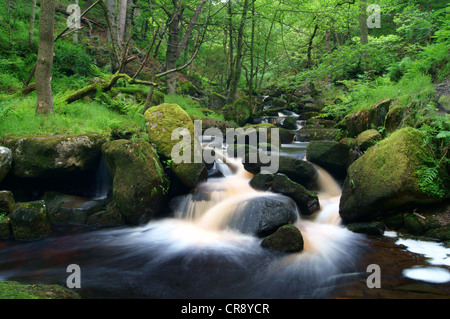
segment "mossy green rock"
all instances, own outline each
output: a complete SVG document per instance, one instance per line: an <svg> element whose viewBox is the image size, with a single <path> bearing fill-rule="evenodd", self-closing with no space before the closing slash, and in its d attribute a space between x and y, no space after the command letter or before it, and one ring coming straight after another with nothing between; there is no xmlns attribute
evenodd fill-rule
<svg viewBox="0 0 450 319"><path fill-rule="evenodd" d="M153 146L144 140L139 141L117 140L111 142L105 143L102 148L106 164L110 173L113 178L113 199L116 206L125 219L128 224L139 224L147 222L159 211L164 202L164 193L167 189L168 183L164 169Z"/></svg>
<svg viewBox="0 0 450 319"><path fill-rule="evenodd" d="M13 166L11 172L14 176L28 178L59 177L63 174L78 171L86 171L95 169L101 152L101 146L107 139L99 134L84 134L82 135L45 135L41 136L33 135L29 136L9 137L5 139L4 144L11 149L13 157Z"/></svg>
<svg viewBox="0 0 450 319"><path fill-rule="evenodd" d="M304 249L304 244L303 237L300 231L296 226L292 225L284 225L278 229L275 233L263 239L260 245L264 248L279 252L290 253L300 252Z"/></svg>
<svg viewBox="0 0 450 319"><path fill-rule="evenodd" d="M426 195L420 190L417 174L418 168L424 164L424 159L429 156L428 151L424 145L424 138L421 132L412 128L405 128L395 132L388 138L371 148L348 168L348 175L344 182L340 204L340 214L344 222L369 221L405 205L430 203L434 200Z"/></svg>
<svg viewBox="0 0 450 319"><path fill-rule="evenodd" d="M199 183L207 178L207 171L204 163L195 163L195 150L201 151L201 147L194 137L194 126L193 122L189 116L181 107L176 104L169 104L165 103L148 109L145 114L146 128L151 142L156 146L158 153L162 155L165 159L172 159L172 149L183 140L172 140L172 134L175 130L186 129L190 135L191 145L184 145L187 150L190 146L191 152L191 158L190 163L172 163L171 168L174 174L183 184L189 188L193 188ZM198 144L196 149L194 143Z"/></svg>
<svg viewBox="0 0 450 319"><path fill-rule="evenodd" d="M359 134L356 139L357 145L360 151L364 152L368 149L374 145L379 141L383 139L381 135L378 131L374 129L370 129Z"/></svg>
<svg viewBox="0 0 450 319"><path fill-rule="evenodd" d="M1 183L3 179L7 176L11 168L12 162L12 151L8 148L0 146L0 183Z"/></svg>
<svg viewBox="0 0 450 319"><path fill-rule="evenodd" d="M87 222L88 225L92 225L98 227L114 227L124 225L125 221L123 216L121 215L119 210L115 206L113 202L107 206L106 210L95 213L89 216Z"/></svg>
<svg viewBox="0 0 450 319"><path fill-rule="evenodd" d="M19 241L32 241L44 239L50 235L51 231L51 226L50 221L47 215L46 205L44 199L43 200L37 201L22 203L16 203L14 210L9 216L14 238Z"/></svg>
<svg viewBox="0 0 450 319"><path fill-rule="evenodd" d="M0 217L0 240L8 240L12 239L12 235L11 224L9 217Z"/></svg>
<svg viewBox="0 0 450 319"><path fill-rule="evenodd" d="M386 116L384 125L385 127L387 132L394 132L401 124L405 115L406 111L404 107L398 104L394 104L396 105L392 105L389 111Z"/></svg>
<svg viewBox="0 0 450 319"><path fill-rule="evenodd" d="M194 95L199 92L198 91L197 87L191 82L190 81L186 81L184 82L180 82L178 85L177 90L176 88L177 93L185 95L195 96Z"/></svg>
<svg viewBox="0 0 450 319"><path fill-rule="evenodd" d="M334 141L311 141L307 147L306 158L308 161L317 165L324 169L334 177L340 179L344 179L347 173L347 169L351 160L351 147L347 144Z"/></svg>
<svg viewBox="0 0 450 319"><path fill-rule="evenodd" d="M227 102L227 98L219 93L214 92L209 95L209 103L208 105L210 109L215 110L220 109L224 106L225 106Z"/></svg>
<svg viewBox="0 0 450 319"><path fill-rule="evenodd" d="M0 191L0 214L4 213L4 214L8 215L9 214L13 211L15 205L15 201L13 193L9 191Z"/></svg>
<svg viewBox="0 0 450 319"><path fill-rule="evenodd" d="M80 296L74 291L64 287L57 285L35 284L24 284L16 282L10 281L0 281L0 299L80 299Z"/></svg>
<svg viewBox="0 0 450 319"><path fill-rule="evenodd" d="M361 133L372 128L373 126L376 127L384 126L386 117L392 103L392 99L384 99L367 110L360 110L355 113L350 114L345 117L345 121L347 126L347 130L350 137L355 137Z"/></svg>

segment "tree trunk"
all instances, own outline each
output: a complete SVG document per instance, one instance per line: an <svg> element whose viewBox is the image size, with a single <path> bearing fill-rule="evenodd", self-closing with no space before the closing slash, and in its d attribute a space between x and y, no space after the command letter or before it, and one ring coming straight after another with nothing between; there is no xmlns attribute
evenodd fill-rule
<svg viewBox="0 0 450 319"><path fill-rule="evenodd" d="M55 0L41 0L41 8L39 22L39 44L36 68L35 79L37 95L37 102L36 113L43 114L53 113L53 100L51 84L51 74L54 51L54 24Z"/></svg>
<svg viewBox="0 0 450 319"><path fill-rule="evenodd" d="M363 46L364 45L368 43L368 31L366 13L367 8L366 1L367 0L362 0L361 7L361 12L359 16L360 36L360 42Z"/></svg>
<svg viewBox="0 0 450 319"><path fill-rule="evenodd" d="M119 15L118 19L119 23L118 24L119 40L120 44L123 44L124 40L125 31L126 25L127 5L127 0L120 0Z"/></svg>
<svg viewBox="0 0 450 319"><path fill-rule="evenodd" d="M241 75L242 67L243 47L244 29L247 15L248 7L248 0L245 0L239 29L238 32L238 39L237 46L236 59L234 71L234 75L231 82L230 89L230 97L232 101L237 100L238 96L238 85Z"/></svg>
<svg viewBox="0 0 450 319"><path fill-rule="evenodd" d="M29 37L29 45L32 46L33 39L34 35L35 15L36 7L36 0L32 0L31 14L30 19Z"/></svg>
<svg viewBox="0 0 450 319"><path fill-rule="evenodd" d="M174 13L168 26L168 39L166 55L166 69L168 70L175 69L177 64L178 56L179 31L180 14L176 8ZM170 95L176 95L176 73L171 73L166 76L167 92Z"/></svg>
<svg viewBox="0 0 450 319"><path fill-rule="evenodd" d="M311 68L312 66L312 57L311 53L312 51L313 41L317 33L319 27L317 23L314 28L313 34L311 36L309 40L307 52L307 68Z"/></svg>

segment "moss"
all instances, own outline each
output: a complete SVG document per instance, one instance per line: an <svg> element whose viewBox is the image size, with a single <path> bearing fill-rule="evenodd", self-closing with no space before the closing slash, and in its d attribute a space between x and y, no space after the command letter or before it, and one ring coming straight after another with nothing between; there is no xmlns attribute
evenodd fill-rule
<svg viewBox="0 0 450 319"><path fill-rule="evenodd" d="M374 145L379 141L383 139L381 135L378 131L374 129L370 129L359 134L356 139L357 145L360 151L364 152Z"/></svg>
<svg viewBox="0 0 450 319"><path fill-rule="evenodd" d="M7 281L0 281L0 299L80 299L80 296L76 292L58 285L30 284L22 284L17 282Z"/></svg>
<svg viewBox="0 0 450 319"><path fill-rule="evenodd" d="M267 237L261 242L261 246L268 249L281 252L289 253L300 252L303 250L304 244L302 235L299 229L293 225L286 225L281 227L273 234Z"/></svg>
<svg viewBox="0 0 450 319"><path fill-rule="evenodd" d="M10 215L11 225L14 237L16 240L27 241L40 240L50 235L51 227L47 214L45 203L42 199L39 201L24 203L17 203L15 206L14 212Z"/></svg>
<svg viewBox="0 0 450 319"><path fill-rule="evenodd" d="M348 175L344 183L340 207L341 216L348 221L361 218L369 219L385 211L411 203L426 203L432 200L421 191L416 174L417 169L428 155L428 151L424 146L424 137L420 131L412 128L405 128L394 133L388 138L371 148L348 168Z"/></svg>

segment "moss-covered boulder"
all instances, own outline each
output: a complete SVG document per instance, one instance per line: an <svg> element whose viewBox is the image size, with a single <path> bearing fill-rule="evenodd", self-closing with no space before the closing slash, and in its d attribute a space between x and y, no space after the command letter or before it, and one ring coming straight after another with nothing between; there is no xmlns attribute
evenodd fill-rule
<svg viewBox="0 0 450 319"><path fill-rule="evenodd" d="M57 225L75 225L86 224L88 218L91 214L99 212L103 209L103 202L99 200L94 200L77 196L64 194L56 192L47 192L44 197L47 208L47 213L52 224Z"/></svg>
<svg viewBox="0 0 450 319"><path fill-rule="evenodd" d="M9 240L13 238L11 226L10 218L7 216L1 213L0 214L0 240L3 241Z"/></svg>
<svg viewBox="0 0 450 319"><path fill-rule="evenodd" d="M393 100L389 99L385 99L377 103L367 110L360 110L355 113L350 114L345 117L346 127L347 125L347 131L350 137L355 137L359 134L374 127L384 126L386 116L388 113Z"/></svg>
<svg viewBox="0 0 450 319"><path fill-rule="evenodd" d="M285 225L280 227L276 232L263 239L261 243L261 247L275 251L286 253L294 253L303 251L304 245L303 237L300 231L296 226L292 225Z"/></svg>
<svg viewBox="0 0 450 319"><path fill-rule="evenodd" d="M283 128L290 130L296 130L298 128L297 124L297 120L291 117L288 117L284 119L283 124L282 123Z"/></svg>
<svg viewBox="0 0 450 319"><path fill-rule="evenodd" d="M310 163L305 161L290 157L286 156L279 156L279 166L278 171L272 173L278 173L286 175L289 179L296 183L300 184L308 189L317 179L318 175L317 169ZM248 153L244 161L244 167L249 173L255 174L262 173L260 168L268 166L268 164L263 164L258 157L258 159L255 164L251 162Z"/></svg>
<svg viewBox="0 0 450 319"><path fill-rule="evenodd" d="M398 104L395 104L391 106L389 111L386 116L384 125L387 132L391 133L398 129L399 128L401 124L406 113L405 107L402 106Z"/></svg>
<svg viewBox="0 0 450 319"><path fill-rule="evenodd" d="M394 211L401 207L434 202L438 200L425 194L419 185L419 177L418 172L420 167L426 164L426 160L430 155L428 150L425 146L424 137L420 131L412 128L405 128L395 132L388 138L371 148L348 168L348 175L344 182L340 204L340 214L344 222L370 221Z"/></svg>
<svg viewBox="0 0 450 319"><path fill-rule="evenodd" d="M189 81L184 81L186 82L182 82L178 83L177 90L176 88L177 93L185 95L194 96L199 93L199 91L197 87L191 82Z"/></svg>
<svg viewBox="0 0 450 319"><path fill-rule="evenodd" d="M33 135L29 136L9 137L5 139L4 144L11 149L13 157L13 165L11 172L15 177L30 178L36 178L59 177L75 172L95 170L101 153L101 146L107 139L99 134L83 134L81 135L45 135L41 136Z"/></svg>
<svg viewBox="0 0 450 319"><path fill-rule="evenodd" d="M47 215L46 205L44 200L22 203L16 203L14 210L9 216L13 234L15 240L22 241L32 241L44 239L50 235L51 231L51 226L50 221Z"/></svg>
<svg viewBox="0 0 450 319"><path fill-rule="evenodd" d="M120 226L125 224L125 220L119 210L114 204L115 203L111 203L105 208L107 209L93 214L89 216L87 220L87 224L97 227L113 227Z"/></svg>
<svg viewBox="0 0 450 319"><path fill-rule="evenodd" d="M209 101L208 99L209 104L208 105L209 109L213 110L217 110L222 108L223 107L227 104L227 98L219 93L213 92L209 95Z"/></svg>
<svg viewBox="0 0 450 319"><path fill-rule="evenodd" d="M12 151L8 148L0 146L0 183L1 183L3 179L7 176L11 168L12 162Z"/></svg>
<svg viewBox="0 0 450 319"><path fill-rule="evenodd" d="M74 291L64 287L58 285L36 284L26 284L10 281L0 281L0 299L80 299L80 296Z"/></svg>
<svg viewBox="0 0 450 319"><path fill-rule="evenodd" d="M152 145L147 142L142 140L138 141L118 140L110 142L104 144L102 148L104 158L110 173L113 178L113 200L116 206L125 219L128 224L139 224L147 222L160 210L164 202L164 195L168 187L168 183L164 169L155 150Z"/></svg>
<svg viewBox="0 0 450 319"><path fill-rule="evenodd" d="M331 174L334 177L338 179L344 179L347 173L347 169L350 164L351 158L351 147L347 144L334 141L313 141L308 144L307 148L306 159L310 162L315 164L321 167Z"/></svg>
<svg viewBox="0 0 450 319"><path fill-rule="evenodd" d="M382 136L381 135L378 131L374 129L370 129L361 133L357 136L356 141L358 147L361 152L364 152L371 147L377 143L377 142L382 140Z"/></svg>
<svg viewBox="0 0 450 319"><path fill-rule="evenodd" d="M203 162L199 163L195 162L195 150L202 151L198 141L194 139L194 125L192 120L186 112L181 107L176 104L169 104L165 103L148 109L145 114L146 127L150 140L156 147L158 152L163 158L168 160L172 159L172 151L177 144L181 143L181 140L172 140L172 133L176 131L180 132L180 129L186 129L186 133L190 136L191 145L183 145L187 150L191 149L191 155L190 162L172 163L171 169L175 176L180 180L182 184L189 188L193 188L199 183L207 178L207 170ZM197 142L197 148L194 146Z"/></svg>
<svg viewBox="0 0 450 319"><path fill-rule="evenodd" d="M0 214L2 213L6 215L10 214L13 210L15 205L15 201L13 193L9 191L0 191Z"/></svg>

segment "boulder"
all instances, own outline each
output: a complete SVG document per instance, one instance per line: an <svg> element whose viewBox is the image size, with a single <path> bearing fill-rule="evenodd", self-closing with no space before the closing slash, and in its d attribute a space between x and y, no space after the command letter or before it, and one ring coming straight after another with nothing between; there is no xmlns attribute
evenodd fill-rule
<svg viewBox="0 0 450 319"><path fill-rule="evenodd" d="M310 215L320 209L320 206L318 196L301 185L290 180L286 175L282 174L275 174L273 180L271 189L273 192L287 196L294 200L302 215Z"/></svg>
<svg viewBox="0 0 450 319"><path fill-rule="evenodd" d="M9 137L5 139L4 144L11 149L14 163L11 172L15 177L28 178L41 178L56 177L60 178L69 174L78 172L95 170L97 168L98 160L101 155L101 146L107 139L99 134L83 134L81 135L53 135L39 136L35 135L15 137Z"/></svg>
<svg viewBox="0 0 450 319"><path fill-rule="evenodd" d="M233 103L225 105L222 110L224 115L225 120L230 121L234 121L238 126L242 126L246 124L249 120L251 115L251 111L247 97L242 97L238 99Z"/></svg>
<svg viewBox="0 0 450 319"><path fill-rule="evenodd" d="M101 211L93 214L89 216L87 220L87 224L98 227L114 227L124 225L125 221L118 208L112 203L107 206L106 210Z"/></svg>
<svg viewBox="0 0 450 319"><path fill-rule="evenodd" d="M172 149L181 142L178 140L172 140L172 134L175 130L179 130L184 127L191 136L191 145L185 145L185 149L191 149L191 159L190 163L177 163L173 162L170 169L183 185L191 189L206 179L208 173L204 163L195 163L194 153L197 148L201 153L201 147L195 148L193 143L199 143L194 138L194 125L190 117L181 107L176 104L169 104L165 103L148 109L145 113L145 118L148 135L151 143L155 145L158 152L163 158L168 160L172 159Z"/></svg>
<svg viewBox="0 0 450 319"><path fill-rule="evenodd" d="M364 221L371 221L380 217L384 217L389 212L391 213L404 206L433 203L439 200L429 196L423 192L419 185L419 178L417 172L422 165L426 165L426 161L431 155L425 145L423 133L413 128L405 128L395 132L388 138L371 148L348 168L348 175L344 182L340 204L340 215L345 223Z"/></svg>
<svg viewBox="0 0 450 319"><path fill-rule="evenodd" d="M9 240L13 238L12 234L10 218L0 213L0 241L4 241Z"/></svg>
<svg viewBox="0 0 450 319"><path fill-rule="evenodd" d="M302 142L319 141L326 140L330 140L330 141L334 140L339 136L340 132L340 130L335 128L312 128L302 127L296 134L296 140Z"/></svg>
<svg viewBox="0 0 450 319"><path fill-rule="evenodd" d="M399 128L402 122L406 112L405 108L403 106L396 104L397 105L392 105L389 111L386 116L384 125L387 132L391 133L398 129Z"/></svg>
<svg viewBox="0 0 450 319"><path fill-rule="evenodd" d="M281 226L294 223L298 217L294 203L288 198L283 197L258 197L245 201L236 208L237 213L228 224L231 229L235 229L241 232L241 233L254 235L260 237L264 237L269 235L276 231Z"/></svg>
<svg viewBox="0 0 450 319"><path fill-rule="evenodd" d="M355 137L359 134L374 127L376 128L385 125L385 119L388 112L392 103L392 99L385 99L374 105L368 110L360 110L355 113L347 115L344 119L347 127L348 135L351 137Z"/></svg>
<svg viewBox="0 0 450 319"><path fill-rule="evenodd" d="M303 186L307 188L309 187L317 180L318 174L317 170L312 164L305 161L290 157L286 156L279 156L279 168L277 173L283 174L287 176L290 180ZM256 163L250 163L248 156L244 160L244 168L249 172L253 174L261 173L261 167L267 166L267 164L262 164L259 159Z"/></svg>
<svg viewBox="0 0 450 319"><path fill-rule="evenodd" d="M280 227L276 232L263 239L261 243L261 247L275 251L286 253L292 253L299 252L303 251L304 245L303 237L300 231L296 226L292 225L285 225Z"/></svg>
<svg viewBox="0 0 450 319"><path fill-rule="evenodd" d="M44 200L22 203L16 203L14 210L9 216L11 222L11 226L14 238L19 241L31 241L44 239L50 235L51 231L51 225L47 215L46 205Z"/></svg>
<svg viewBox="0 0 450 319"><path fill-rule="evenodd" d="M178 83L178 85L177 90L176 88L177 93L185 95L194 96L199 92L197 88L193 83L189 81L184 81L186 82L182 82Z"/></svg>
<svg viewBox="0 0 450 319"><path fill-rule="evenodd" d="M250 180L249 185L253 188L259 191L266 191L270 190L273 184L273 180L275 175L271 174L266 174L256 173L258 174L254 175L252 179Z"/></svg>
<svg viewBox="0 0 450 319"><path fill-rule="evenodd" d="M4 213L6 215L10 214L14 209L15 204L15 200L13 195L12 192L8 191L0 191L0 213Z"/></svg>
<svg viewBox="0 0 450 319"><path fill-rule="evenodd" d="M12 162L12 151L8 148L0 146L0 183L1 183L3 179L7 176L11 168Z"/></svg>
<svg viewBox="0 0 450 319"><path fill-rule="evenodd" d="M298 128L297 124L297 120L291 117L288 117L284 119L283 124L282 123L283 128L290 130L296 130Z"/></svg>
<svg viewBox="0 0 450 319"><path fill-rule="evenodd" d="M348 229L353 232L358 233L374 236L383 236L385 229L386 231L386 227L382 222L378 222L374 221L376 222L356 223L352 223L347 225Z"/></svg>
<svg viewBox="0 0 450 319"><path fill-rule="evenodd" d="M361 133L357 136L356 141L358 147L361 152L364 152L374 145L379 141L383 139L381 135L378 131L374 129L370 129Z"/></svg>
<svg viewBox="0 0 450 319"><path fill-rule="evenodd" d="M214 92L209 95L209 103L208 105L209 109L213 110L217 110L222 108L223 107L227 104L227 98L219 93Z"/></svg>
<svg viewBox="0 0 450 319"><path fill-rule="evenodd" d="M64 194L56 192L47 192L44 197L47 208L47 214L52 225L75 225L86 224L88 218L91 214L99 212L103 209L103 201L89 199L77 196Z"/></svg>
<svg viewBox="0 0 450 319"><path fill-rule="evenodd" d="M128 224L139 224L147 222L160 210L164 202L164 196L168 188L168 181L163 167L153 146L147 142L142 140L138 141L118 140L110 142L104 144L102 148L103 153L106 164L110 173L113 178L113 200L116 206L125 219Z"/></svg>
<svg viewBox="0 0 450 319"><path fill-rule="evenodd" d="M347 173L347 169L351 160L351 147L346 144L334 141L313 141L308 144L307 149L306 158L308 161L317 165L324 169L337 179L344 179Z"/></svg>
<svg viewBox="0 0 450 319"><path fill-rule="evenodd" d="M443 110L447 113L450 113L450 96L448 95L443 95L439 97L438 104L442 110Z"/></svg>
<svg viewBox="0 0 450 319"><path fill-rule="evenodd" d="M294 140L295 134L289 130L284 128L276 127L275 125L268 123L263 123L259 124L252 124L242 127L243 131L243 136L250 129L254 129L257 134L257 142L259 145L260 141L260 129L266 133L267 140L266 141L267 143L271 143L272 135L272 130L277 128L279 136L279 141L275 141L275 144L286 144L290 143ZM239 141L239 134L237 134L236 141ZM244 144L248 144L247 140Z"/></svg>

